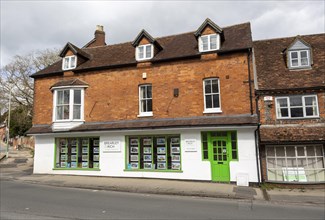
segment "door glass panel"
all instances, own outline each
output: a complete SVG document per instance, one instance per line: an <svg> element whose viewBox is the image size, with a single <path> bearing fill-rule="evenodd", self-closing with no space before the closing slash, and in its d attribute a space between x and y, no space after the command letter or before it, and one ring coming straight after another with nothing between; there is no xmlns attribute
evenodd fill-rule
<svg viewBox="0 0 325 220"><path fill-rule="evenodd" d="M204 159L208 159L208 152L206 151L202 152L204 153Z"/></svg>
<svg viewBox="0 0 325 220"><path fill-rule="evenodd" d="M227 132L223 131L221 133L220 131L220 136L225 137L227 137Z"/></svg>
<svg viewBox="0 0 325 220"><path fill-rule="evenodd" d="M218 155L218 160L221 161L222 161L222 155Z"/></svg>
<svg viewBox="0 0 325 220"><path fill-rule="evenodd" d="M223 155L223 161L227 161L227 156L225 155Z"/></svg>
<svg viewBox="0 0 325 220"><path fill-rule="evenodd" d="M236 150L237 148L236 142L232 141L234 142L231 142L232 150Z"/></svg>
<svg viewBox="0 0 325 220"><path fill-rule="evenodd" d="M232 151L232 159L237 159L237 152L236 151Z"/></svg>
<svg viewBox="0 0 325 220"><path fill-rule="evenodd" d="M214 155L214 160L217 161L218 160L217 155Z"/></svg>
<svg viewBox="0 0 325 220"><path fill-rule="evenodd" d="M203 149L206 150L208 149L208 143L207 142L203 142Z"/></svg>

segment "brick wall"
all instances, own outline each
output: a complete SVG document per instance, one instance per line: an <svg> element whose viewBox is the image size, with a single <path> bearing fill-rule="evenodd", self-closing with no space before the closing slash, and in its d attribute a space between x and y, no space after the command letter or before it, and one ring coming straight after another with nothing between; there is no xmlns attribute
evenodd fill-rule
<svg viewBox="0 0 325 220"><path fill-rule="evenodd" d="M323 92L314 93L308 92L302 93L295 92L290 94L286 94L285 96L291 95L302 94L317 94L318 104L319 117L315 118L307 119L276 119L276 110L275 97L277 96L271 95L274 99L271 101L264 101L264 96L259 97L260 122L262 126L260 130L261 142L269 142L280 143L281 141L290 142L297 142L297 143L305 141L325 141L325 105L324 107L325 93ZM263 125L276 125L274 126L263 126Z"/></svg>
<svg viewBox="0 0 325 220"><path fill-rule="evenodd" d="M153 88L153 118L172 118L198 116L203 116L204 107L203 94L203 78L218 77L220 81L221 105L222 113L218 114L219 115L250 114L250 108L248 74L247 53L237 53L237 54L217 56L205 55L201 59L155 64L149 62L141 63L134 67L116 69L99 71L87 72L80 74L65 74L65 76L60 76L35 79L34 117L33 124L50 124L52 121L52 115L53 95L49 88L58 81L63 79L78 78L86 82L90 85L85 91L85 119L87 122L121 120L136 119L139 113L138 94L138 87L140 84L151 83ZM175 98L173 95L173 88L179 88L179 96ZM147 72L147 79L142 78L142 72Z"/></svg>
<svg viewBox="0 0 325 220"><path fill-rule="evenodd" d="M295 94L317 94L318 103L319 117L320 118L312 119L277 119L276 116L276 112L275 97L277 97L278 96L270 95L274 98L273 99L272 101L264 101L264 96L260 96L259 101L259 106L261 121L262 124L266 125L287 124L307 124L320 123L324 123L325 121L325 93L323 92L314 93L316 92L309 92L301 93L295 92L297 93L288 94L283 96L297 95Z"/></svg>

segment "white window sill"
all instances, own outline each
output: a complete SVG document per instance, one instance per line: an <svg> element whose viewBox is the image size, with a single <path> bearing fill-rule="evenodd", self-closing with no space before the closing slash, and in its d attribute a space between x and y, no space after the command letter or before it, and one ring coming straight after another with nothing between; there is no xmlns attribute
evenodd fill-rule
<svg viewBox="0 0 325 220"><path fill-rule="evenodd" d="M76 67L72 67L74 68L70 68L64 69L62 68L63 71L66 71L76 69Z"/></svg>
<svg viewBox="0 0 325 220"><path fill-rule="evenodd" d="M136 116L139 117L152 117L153 115L153 113L151 112L144 112L146 113L141 113L138 115Z"/></svg>
<svg viewBox="0 0 325 220"><path fill-rule="evenodd" d="M83 120L79 120L77 121L56 121L52 123L52 127L53 131L62 131L69 130L80 125L84 123L84 121Z"/></svg>
<svg viewBox="0 0 325 220"><path fill-rule="evenodd" d="M310 66L300 66L294 67L290 66L289 69L290 70L310 70L313 68Z"/></svg>
<svg viewBox="0 0 325 220"><path fill-rule="evenodd" d="M283 118L279 117L276 119L281 120L293 120L298 119L296 120L309 119L316 119L320 117L318 116L310 116L308 117L281 117Z"/></svg>
<svg viewBox="0 0 325 220"><path fill-rule="evenodd" d="M147 61L152 59L154 57L150 57L150 58L136 59L138 62Z"/></svg>
<svg viewBox="0 0 325 220"><path fill-rule="evenodd" d="M75 122L84 122L84 120L80 119L76 119L72 120L66 119L68 120L56 120L51 122L54 123L60 123Z"/></svg>
<svg viewBox="0 0 325 220"><path fill-rule="evenodd" d="M203 111L204 114L208 113L206 114L211 113L222 113L222 110L220 109L207 109Z"/></svg>
<svg viewBox="0 0 325 220"><path fill-rule="evenodd" d="M218 48L216 49L204 50L200 51L198 51L202 53L209 52L216 51L220 49Z"/></svg>

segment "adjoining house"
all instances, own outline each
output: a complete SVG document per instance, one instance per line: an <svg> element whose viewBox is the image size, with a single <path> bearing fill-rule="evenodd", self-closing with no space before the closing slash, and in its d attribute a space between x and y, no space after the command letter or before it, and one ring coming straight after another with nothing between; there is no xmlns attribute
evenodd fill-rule
<svg viewBox="0 0 325 220"><path fill-rule="evenodd" d="M259 175L257 135L258 119L255 111L253 66L252 61L252 43L250 23L244 23L222 28L207 18L196 31L164 37L155 38L143 29L133 41L112 45L106 45L104 28L100 25L95 32L95 38L81 48L69 43L63 49L60 55L62 60L34 74L34 109L33 126L28 133L35 136L35 150L34 173L66 174L108 176L206 180L225 182L233 182L237 181L254 183L259 182Z"/></svg>
<svg viewBox="0 0 325 220"><path fill-rule="evenodd" d="M282 183L325 183L325 178L324 159L325 129L325 34L317 34L302 36L256 41L254 43L255 71L255 86L258 105L260 112L260 147L262 176L262 180L267 182Z"/></svg>

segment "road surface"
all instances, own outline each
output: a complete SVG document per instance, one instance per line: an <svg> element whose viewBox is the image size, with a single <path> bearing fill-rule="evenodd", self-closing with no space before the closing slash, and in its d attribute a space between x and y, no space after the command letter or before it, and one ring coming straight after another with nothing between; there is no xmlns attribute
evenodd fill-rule
<svg viewBox="0 0 325 220"><path fill-rule="evenodd" d="M13 181L0 181L1 186L0 217L1 220L10 219L95 219L194 219L198 220L203 219L311 219L325 219L324 207L307 206L278 205L265 202L233 200L206 198L154 195L140 194L67 188L60 187L44 186Z"/></svg>

